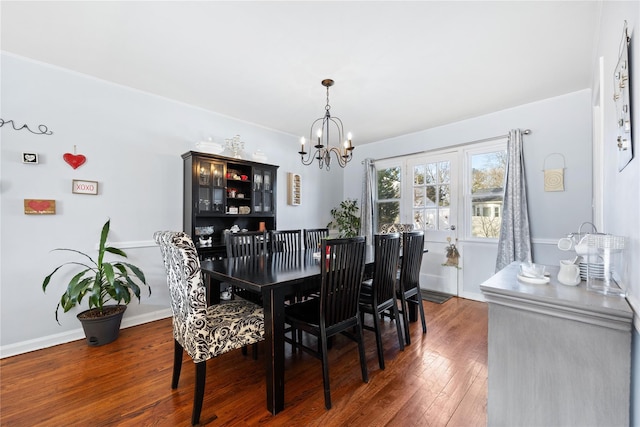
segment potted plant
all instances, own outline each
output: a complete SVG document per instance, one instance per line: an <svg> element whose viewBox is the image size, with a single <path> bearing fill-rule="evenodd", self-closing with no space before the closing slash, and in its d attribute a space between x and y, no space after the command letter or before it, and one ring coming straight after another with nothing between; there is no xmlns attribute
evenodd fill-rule
<svg viewBox="0 0 640 427"><path fill-rule="evenodd" d="M339 207L333 208L330 212L333 220L327 224L327 228L338 229L340 238L353 237L358 236L360 231L360 217L358 214L359 208L357 204L357 199L346 199L340 203Z"/></svg>
<svg viewBox="0 0 640 427"><path fill-rule="evenodd" d="M94 346L106 344L115 340L118 336L120 325L126 306L134 295L140 302L140 284L149 287L149 296L152 292L142 271L134 265L120 261L108 262L104 260L106 252L126 258L125 252L117 248L105 245L110 227L110 219L102 227L96 261L87 254L78 250L63 248L58 248L53 250L74 252L83 256L87 260L79 261L69 261L55 268L43 281L42 288L45 293L54 274L63 267L69 265L79 266L83 269L73 276L67 284L66 289L56 307L55 317L59 324L58 314L61 307L66 313L72 308L81 304L84 297L88 299L89 309L78 314L77 318L81 321L89 345ZM104 305L110 301L114 301L116 305Z"/></svg>

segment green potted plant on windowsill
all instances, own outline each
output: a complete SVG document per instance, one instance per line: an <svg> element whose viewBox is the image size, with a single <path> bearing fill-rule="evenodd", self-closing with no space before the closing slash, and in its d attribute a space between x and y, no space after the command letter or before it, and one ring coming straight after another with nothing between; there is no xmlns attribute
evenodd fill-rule
<svg viewBox="0 0 640 427"><path fill-rule="evenodd" d="M140 302L140 284L149 287L149 296L152 292L142 271L134 265L121 261L105 262L105 254L109 253L126 258L125 252L117 248L105 245L110 227L110 219L102 227L96 261L87 254L76 249L58 248L53 251L63 251L74 252L81 255L87 260L79 261L70 261L56 267L44 280L42 284L43 293L46 291L53 275L64 266L71 265L82 267L81 271L74 275L66 285L66 289L56 307L55 317L59 324L58 316L60 307L65 312L81 304L86 295L88 301L89 309L82 312L77 315L83 326L88 345L93 346L106 344L115 340L118 336L121 322L126 306L134 295ZM110 301L114 301L116 305L104 305Z"/></svg>
<svg viewBox="0 0 640 427"><path fill-rule="evenodd" d="M339 235L340 238L353 237L358 236L360 231L360 223L359 208L357 203L357 199L347 199L342 201L338 207L331 209L330 213L333 219L332 221L328 223L327 227L331 229L338 229Z"/></svg>

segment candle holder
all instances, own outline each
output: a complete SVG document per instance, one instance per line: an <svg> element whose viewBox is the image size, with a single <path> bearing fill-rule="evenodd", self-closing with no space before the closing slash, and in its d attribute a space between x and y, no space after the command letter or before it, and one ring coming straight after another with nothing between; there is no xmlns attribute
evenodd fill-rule
<svg viewBox="0 0 640 427"><path fill-rule="evenodd" d="M231 157L239 159L242 159L242 153L244 149L244 142L239 140L241 136L237 135L230 139L225 139L226 149L231 153Z"/></svg>

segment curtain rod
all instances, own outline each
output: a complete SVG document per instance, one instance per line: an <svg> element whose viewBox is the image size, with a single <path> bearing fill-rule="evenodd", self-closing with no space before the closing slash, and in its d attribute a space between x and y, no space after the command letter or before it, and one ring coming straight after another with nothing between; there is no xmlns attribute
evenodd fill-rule
<svg viewBox="0 0 640 427"><path fill-rule="evenodd" d="M471 144L487 142L508 137L509 133L505 135L502 135L476 140L466 142L452 145L446 147L442 147L442 149L450 148L454 148ZM402 157L406 157L415 155L427 153L434 150L429 150L427 151L422 151L404 154L387 157L376 159L372 159L373 162L378 161L387 160ZM528 135L532 133L531 129L526 129L522 131L522 135ZM364 160L360 162L364 165Z"/></svg>

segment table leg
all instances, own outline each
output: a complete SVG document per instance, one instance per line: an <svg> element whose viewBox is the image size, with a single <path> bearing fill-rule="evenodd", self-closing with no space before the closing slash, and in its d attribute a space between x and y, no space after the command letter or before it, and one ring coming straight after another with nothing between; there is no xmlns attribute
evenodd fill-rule
<svg viewBox="0 0 640 427"><path fill-rule="evenodd" d="M410 303L408 304L409 308L409 321L412 322L416 322L418 319L417 313L418 307L414 304Z"/></svg>
<svg viewBox="0 0 640 427"><path fill-rule="evenodd" d="M203 272L203 279L207 291L206 296L208 306L220 303L220 287L221 281L212 278L210 274Z"/></svg>
<svg viewBox="0 0 640 427"><path fill-rule="evenodd" d="M284 327L285 321L284 311L285 293L283 289L276 288L267 290L263 292L264 319L265 323L266 367L266 378L267 408L272 414L276 414L284 409Z"/></svg>

